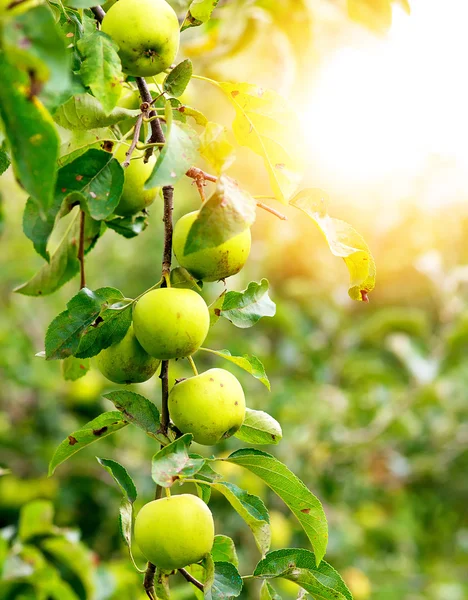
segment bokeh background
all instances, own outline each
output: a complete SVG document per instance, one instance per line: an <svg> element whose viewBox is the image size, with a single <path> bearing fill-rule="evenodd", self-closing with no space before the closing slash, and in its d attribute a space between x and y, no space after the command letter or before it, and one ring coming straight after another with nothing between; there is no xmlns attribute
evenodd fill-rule
<svg viewBox="0 0 468 600"><path fill-rule="evenodd" d="M284 437L279 446L267 448L299 475L324 504L331 532L327 558L343 575L357 600L462 600L468 597L468 370L465 356L468 348L468 147L467 89L464 83L468 13L465 0L412 0L410 17L401 1L388 13L389 2L361 0L370 10L351 20L345 2L318 0L222 0L210 25L186 32L181 54L194 60L195 72L220 80L247 81L274 88L289 98L301 118L307 186L323 188L330 196L329 214L347 220L366 238L378 266L377 286L368 306L348 299L345 264L330 254L321 233L297 211L274 204L289 217L285 223L263 212L253 227L253 252L244 272L228 281L230 289L243 289L250 280L268 277L277 307L277 317L263 320L252 330L239 330L221 320L211 331L206 345L259 356L273 384L270 394L258 381L231 367L244 386L249 407L268 410L283 426ZM1 179L0 326L0 467L12 471L0 477L0 562L5 558L19 522L53 520L69 541L47 549L76 596L56 592L61 599L135 600L144 597L119 536L117 522L120 493L93 456L112 457L125 465L140 490L137 508L153 496L149 462L156 449L153 441L131 427L77 454L47 479L47 465L57 444L73 430L112 406L101 395L114 387L94 369L76 383L62 380L59 364L34 357L42 348L46 326L78 289L74 279L52 297L32 298L12 293L14 288L34 275L42 262L20 229L25 198L9 170ZM88 285L93 288L111 285L133 298L159 279L162 240L161 205L151 207L149 229L130 241L109 230L87 260ZM310 546L288 509L257 478L233 467L225 474L250 492L260 495L271 509L274 548ZM259 557L248 529L222 498L214 494L211 503L218 533L230 534L237 544L241 574L250 573ZM208 83L193 82L184 101L229 126L232 110ZM251 193L270 194L261 161L243 148L231 173ZM20 578L42 568L31 541L26 559L8 564L7 598L36 598ZM185 181L177 188L175 218L199 206L196 189ZM158 378L134 388L159 403ZM295 598L299 591L293 583L274 584L282 598ZM192 598L192 587L175 579L175 599ZM209 356L195 356L198 367L228 366ZM203 292L207 300L214 300L223 285L210 283ZM176 363L170 377L189 375L188 365ZM232 438L218 448L222 454L241 446ZM243 597L257 597L256 584L247 585ZM185 2L172 2L182 14Z"/></svg>

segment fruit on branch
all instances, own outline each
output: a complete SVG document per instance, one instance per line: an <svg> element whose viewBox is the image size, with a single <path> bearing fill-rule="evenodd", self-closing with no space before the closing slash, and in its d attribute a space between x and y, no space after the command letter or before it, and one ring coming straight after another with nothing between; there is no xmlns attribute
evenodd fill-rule
<svg viewBox="0 0 468 600"><path fill-rule="evenodd" d="M130 216L146 208L153 203L158 193L159 188L144 189L144 185L151 174L157 159L152 155L147 163L145 164L143 159L144 153L134 150L131 156L131 160L129 166L123 169L125 177L123 191L119 203L114 212L118 215L123 216ZM126 160L126 153L129 147L121 143L114 155L117 160L122 163Z"/></svg>
<svg viewBox="0 0 468 600"><path fill-rule="evenodd" d="M239 272L245 264L249 255L251 244L251 234L249 228L220 245L215 247L202 249L190 254L185 254L184 250L190 229L200 211L195 211L185 215L177 221L174 229L173 240L174 253L180 265L188 270L197 279L208 281L215 281L229 277Z"/></svg>
<svg viewBox="0 0 468 600"><path fill-rule="evenodd" d="M136 339L132 325L130 325L125 337L119 342L102 351L97 355L96 360L97 367L106 378L115 383L122 384L140 383L146 381L152 377L158 368L160 361L148 355Z"/></svg>
<svg viewBox="0 0 468 600"><path fill-rule="evenodd" d="M192 434L195 442L205 445L214 445L223 439L232 436L241 426L245 417L245 397L242 387L236 377L224 369L214 368L199 375L184 380L176 384L172 389L169 395L169 412L173 422L180 431Z"/></svg>
<svg viewBox="0 0 468 600"><path fill-rule="evenodd" d="M211 551L214 539L214 524L211 512L206 504L196 496L189 494L182 494L156 500L148 503L139 512L135 521L135 540L141 551L147 560L163 570L175 570L198 562Z"/></svg>
<svg viewBox="0 0 468 600"><path fill-rule="evenodd" d="M179 45L179 25L177 15L170 5L164 0L119 0L108 11L102 23L102 31L110 36L119 47L119 54L124 72L133 76L154 76L171 66L177 54Z"/></svg>
<svg viewBox="0 0 468 600"><path fill-rule="evenodd" d="M143 347L151 356L165 360L185 357L191 355L201 346L208 332L210 319L207 305L201 296L193 290L172 288L161 288L146 293L137 303L133 314L135 334L138 340Z"/></svg>

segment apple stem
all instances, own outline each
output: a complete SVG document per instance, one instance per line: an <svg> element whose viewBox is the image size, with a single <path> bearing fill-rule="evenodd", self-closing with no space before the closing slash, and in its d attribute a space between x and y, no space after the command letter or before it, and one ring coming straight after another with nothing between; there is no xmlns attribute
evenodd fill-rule
<svg viewBox="0 0 468 600"><path fill-rule="evenodd" d="M189 582L191 583L200 590L204 592L204 587L202 583L195 578L183 568L182 568L178 570L181 575Z"/></svg>
<svg viewBox="0 0 468 600"><path fill-rule="evenodd" d="M187 359L189 362L191 366L195 376L199 376L197 375L199 374L197 368L193 359L192 356L188 356Z"/></svg>

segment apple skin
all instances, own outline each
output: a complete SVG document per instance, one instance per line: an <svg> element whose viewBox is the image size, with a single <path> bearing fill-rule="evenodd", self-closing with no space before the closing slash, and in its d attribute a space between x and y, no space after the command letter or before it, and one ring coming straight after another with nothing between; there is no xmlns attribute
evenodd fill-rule
<svg viewBox="0 0 468 600"><path fill-rule="evenodd" d="M199 211L195 211L185 215L178 220L175 226L173 236L173 246L175 255L180 265L188 270L196 279L207 281L215 281L224 279L237 273L242 269L246 262L250 252L251 242L251 234L249 228L220 245L216 247L203 249L187 255L184 254L184 248L191 227L198 215Z"/></svg>
<svg viewBox="0 0 468 600"><path fill-rule="evenodd" d="M169 571L179 569L198 562L211 551L214 539L214 524L211 512L207 505L196 496L189 494L181 494L155 500L143 506L136 518L134 531L136 543L147 560L161 569Z"/></svg>
<svg viewBox="0 0 468 600"><path fill-rule="evenodd" d="M172 288L160 288L147 293L136 303L133 316L134 328L136 337L147 353L156 358L165 360L185 357L194 353L201 345L205 339L209 330L210 318L208 308L202 297L193 290Z"/></svg>
<svg viewBox="0 0 468 600"><path fill-rule="evenodd" d="M236 377L224 369L214 368L199 375L184 380L176 384L172 389L169 395L169 410L171 418L178 429L184 433L192 433L195 442L204 445L214 445L223 439L232 436L241 426L245 417L245 397L242 387Z"/></svg>
<svg viewBox="0 0 468 600"><path fill-rule="evenodd" d="M170 5L164 0L119 0L108 11L102 22L102 31L110 36L120 48L119 53L123 71L129 75L137 77L155 76L171 66L178 52L180 35L177 15Z"/></svg>
<svg viewBox="0 0 468 600"><path fill-rule="evenodd" d="M143 153L136 150L132 154L132 158L128 167L124 168L124 185L121 197L118 205L114 211L115 214L121 216L130 216L137 213L151 205L154 201L158 193L159 188L144 189L144 185L151 174L156 162L154 155L150 157L149 161L145 164L143 158ZM120 144L113 156L122 164L126 159L126 153L128 146Z"/></svg>
<svg viewBox="0 0 468 600"><path fill-rule="evenodd" d="M158 368L160 361L148 355L141 346L135 336L132 325L130 325L125 337L119 342L102 351L97 355L96 360L97 367L106 378L115 383L121 384L140 383L146 381L152 377Z"/></svg>

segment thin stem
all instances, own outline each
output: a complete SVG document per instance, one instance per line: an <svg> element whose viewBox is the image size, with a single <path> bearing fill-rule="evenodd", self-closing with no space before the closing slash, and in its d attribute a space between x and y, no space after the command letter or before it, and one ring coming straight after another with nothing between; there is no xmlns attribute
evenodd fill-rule
<svg viewBox="0 0 468 600"><path fill-rule="evenodd" d="M197 375L199 374L197 368L193 359L192 356L187 356L187 360L188 360L191 366L195 376L199 376Z"/></svg>
<svg viewBox="0 0 468 600"><path fill-rule="evenodd" d="M182 568L178 570L181 575L189 582L199 589L199 590L204 591L204 587L203 584L194 577L187 571L183 568Z"/></svg>
<svg viewBox="0 0 468 600"><path fill-rule="evenodd" d="M148 564L146 571L143 585L146 593L148 597L152 600L156 600L156 596L154 588L154 579L156 568L150 561Z"/></svg>
<svg viewBox="0 0 468 600"><path fill-rule="evenodd" d="M195 167L191 167L186 173L186 177L187 176L195 180L199 179L205 181L210 181L216 183L218 179L217 177L206 172L199 168Z"/></svg>
<svg viewBox="0 0 468 600"><path fill-rule="evenodd" d="M91 8L92 11L96 19L101 24L106 14L102 7L98 5L96 6Z"/></svg>
<svg viewBox="0 0 468 600"><path fill-rule="evenodd" d="M126 153L126 158L123 164L123 167L126 168L130 165L131 156L135 149L139 140L140 132L143 120L144 113L141 113L138 117L134 127L134 132L132 141L130 146Z"/></svg>
<svg viewBox="0 0 468 600"><path fill-rule="evenodd" d="M149 144L158 143L165 143L165 139L159 119L153 119L150 123L152 133L148 141ZM153 99L145 79L137 76L136 81L142 101L150 106L151 106ZM147 162L153 153L153 146L146 148L145 157L145 162ZM156 117L157 115L153 109L148 112L148 118Z"/></svg>
<svg viewBox="0 0 468 600"><path fill-rule="evenodd" d="M173 202L173 198L174 188L171 186L166 186L163 188L164 206L164 213L163 217L164 227L164 242L162 266L162 273L163 277L169 274L171 269L172 251L172 246L173 226L172 222ZM163 282L162 288L168 285Z"/></svg>
<svg viewBox="0 0 468 600"><path fill-rule="evenodd" d="M160 376L162 387L162 400L161 423L161 429L164 434L167 435L169 424L168 395L169 396L168 374L169 362L168 360L163 360L161 363L161 371Z"/></svg>
<svg viewBox="0 0 468 600"><path fill-rule="evenodd" d="M259 202L258 201L257 206L260 208L274 215L280 219L283 220L287 220L287 217L283 214L269 206L263 203Z"/></svg>
<svg viewBox="0 0 468 600"><path fill-rule="evenodd" d="M86 287L85 265L84 254L85 230L85 220L86 216L84 211L82 209L80 212L80 228L79 239L78 258L80 265L80 289Z"/></svg>

